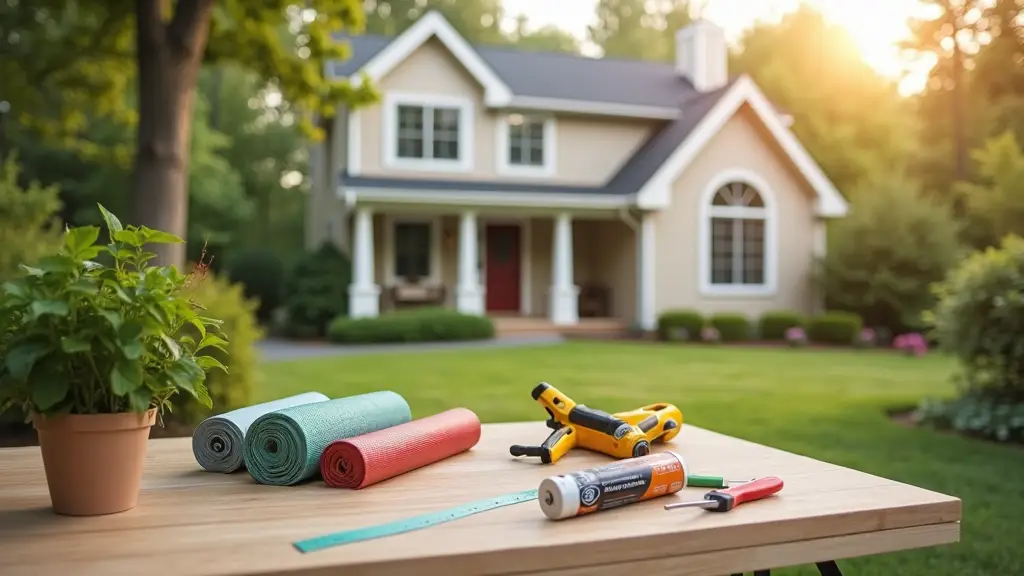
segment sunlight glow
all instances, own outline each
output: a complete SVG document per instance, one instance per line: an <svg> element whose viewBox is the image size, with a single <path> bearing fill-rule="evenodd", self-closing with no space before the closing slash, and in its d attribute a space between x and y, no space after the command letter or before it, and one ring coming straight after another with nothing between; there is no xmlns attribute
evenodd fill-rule
<svg viewBox="0 0 1024 576"><path fill-rule="evenodd" d="M844 26L850 33L865 62L882 74L895 80L907 75L900 83L900 91L905 94L918 92L925 86L928 71L933 65L933 60L923 59L913 62L902 56L897 43L910 35L906 22L909 17L922 14L923 6L916 0L803 0L816 7L829 19ZM558 26L585 40L587 27L593 22L596 0L503 0L509 22L520 14L526 15L534 28L550 24ZM725 27L727 35L733 43L755 21L777 21L783 14L796 8L801 0L705 0L702 16ZM591 46L584 53L595 55L596 49Z"/></svg>

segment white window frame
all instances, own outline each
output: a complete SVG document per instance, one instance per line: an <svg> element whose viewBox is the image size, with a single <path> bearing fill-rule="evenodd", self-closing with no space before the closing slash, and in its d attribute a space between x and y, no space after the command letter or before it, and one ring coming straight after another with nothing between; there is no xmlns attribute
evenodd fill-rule
<svg viewBox="0 0 1024 576"><path fill-rule="evenodd" d="M496 153L498 173L505 175L542 177L555 175L557 162L556 153L556 122L553 115L533 112L512 112L502 113L497 120L497 149ZM527 118L543 120L543 165L539 166L511 164L509 152L510 138L510 125L507 119L514 114L519 114Z"/></svg>
<svg viewBox="0 0 1024 576"><path fill-rule="evenodd" d="M382 120L382 153L383 165L389 169L440 172L467 172L472 169L474 156L473 152L474 116L474 103L468 98L443 95L396 92L386 92L383 99ZM459 158L451 160L425 157L420 159L398 157L398 106L421 106L428 109L436 107L455 108L459 109L459 133L458 138ZM425 153L429 152L432 139L433 114L427 113L424 119L424 147Z"/></svg>
<svg viewBox="0 0 1024 576"><path fill-rule="evenodd" d="M701 294L706 296L771 297L777 294L778 255L777 232L777 211L776 196L766 181L749 169L733 168L718 173L707 184L700 197L698 234L699 286ZM712 257L711 224L712 218L756 218L764 220L764 282L760 284L713 284L710 267ZM717 193L722 187L731 183L743 183L753 188L761 197L764 207L726 206L716 206L712 204Z"/></svg>
<svg viewBox="0 0 1024 576"><path fill-rule="evenodd" d="M384 219L385 281L388 286L401 285L407 285L407 278L395 274L396 253L395 230L397 224L426 224L430 226L430 274L424 278L420 278L421 282L433 285L441 284L442 248L441 244L442 224L440 216L420 217L397 215L385 215Z"/></svg>

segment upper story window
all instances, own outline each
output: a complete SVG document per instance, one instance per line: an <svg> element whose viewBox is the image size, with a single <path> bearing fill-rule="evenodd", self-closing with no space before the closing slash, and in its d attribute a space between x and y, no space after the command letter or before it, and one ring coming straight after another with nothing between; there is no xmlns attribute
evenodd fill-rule
<svg viewBox="0 0 1024 576"><path fill-rule="evenodd" d="M442 96L387 93L385 97L383 107L382 130L384 165L390 168L418 170L468 171L472 164L472 103L464 99Z"/></svg>
<svg viewBox="0 0 1024 576"><path fill-rule="evenodd" d="M554 119L549 116L514 113L499 118L499 173L547 176L553 175L555 171L555 132Z"/></svg>

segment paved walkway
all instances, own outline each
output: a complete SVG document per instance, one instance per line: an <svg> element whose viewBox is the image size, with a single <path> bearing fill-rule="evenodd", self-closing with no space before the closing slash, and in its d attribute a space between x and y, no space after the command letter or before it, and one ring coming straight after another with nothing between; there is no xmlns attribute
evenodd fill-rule
<svg viewBox="0 0 1024 576"><path fill-rule="evenodd" d="M315 343L297 342L281 339L267 339L257 344L264 360L270 362L336 356L457 350L492 349L558 344L564 342L564 338L556 335L544 336L511 336L482 341L356 345L336 345L324 343Z"/></svg>

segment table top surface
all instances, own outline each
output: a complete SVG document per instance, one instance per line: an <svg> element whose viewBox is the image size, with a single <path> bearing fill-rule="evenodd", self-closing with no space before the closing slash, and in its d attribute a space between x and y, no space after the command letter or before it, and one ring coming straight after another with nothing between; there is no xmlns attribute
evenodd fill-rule
<svg viewBox="0 0 1024 576"><path fill-rule="evenodd" d="M295 541L435 511L494 496L536 488L545 477L609 463L611 458L577 449L552 466L509 456L509 445L539 443L549 432L542 422L485 425L480 442L471 451L361 490L331 489L319 480L293 487L260 486L244 471L229 475L204 472L194 460L189 438L151 440L138 507L120 514L84 518L62 517L52 513L38 447L0 449L0 575L45 574L159 575L326 574L344 566L346 574L491 574L521 572L588 574L587 566L631 565L652 569L686 566L685 574L722 574L741 564L722 564L717 557L744 558L742 551L757 551L746 562L794 564L830 559L822 554L847 557L954 542L959 537L960 501L953 497L686 425L676 439L656 450L671 450L683 456L690 473L743 478L774 475L785 480L785 489L771 498L742 505L725 514L691 508L664 511L663 505L674 501L700 499L707 489L693 488L625 507L560 521L547 520L536 501L505 507L419 531L302 554L291 545ZM649 564L659 558L672 564Z"/></svg>

